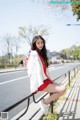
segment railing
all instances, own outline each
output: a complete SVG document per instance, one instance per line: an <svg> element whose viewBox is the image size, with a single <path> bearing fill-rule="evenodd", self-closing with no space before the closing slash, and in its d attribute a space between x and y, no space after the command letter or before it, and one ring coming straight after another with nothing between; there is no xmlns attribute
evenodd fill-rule
<svg viewBox="0 0 80 120"><path fill-rule="evenodd" d="M36 93L37 95L36 91L35 93L31 94L18 102L13 105L9 107L2 111L4 112L8 112L17 106L22 103L26 100L28 101L26 108L26 109L23 114L22 114L15 120L19 120L28 110L30 102L30 98L33 97L34 104L35 102L36 104L45 97L48 93L45 93L40 99L36 101L35 96ZM80 63L79 65L70 70L56 78L55 80L54 78L54 81L62 77L62 76L66 77L68 74L68 83L70 87L71 73L72 69L74 73L73 76L77 75L76 74L76 72L78 72L80 68ZM53 103L52 101L50 105L51 109L51 113L55 112L53 110ZM39 108L32 117L31 115L31 118L28 120L31 120L40 110Z"/></svg>

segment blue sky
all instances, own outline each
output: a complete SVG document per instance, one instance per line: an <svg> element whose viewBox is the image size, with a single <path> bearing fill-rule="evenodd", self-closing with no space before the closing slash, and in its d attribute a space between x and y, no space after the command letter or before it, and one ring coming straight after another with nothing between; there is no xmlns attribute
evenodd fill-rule
<svg viewBox="0 0 80 120"><path fill-rule="evenodd" d="M14 35L18 35L19 27L22 26L26 26L26 27L30 25L35 26L42 26L40 25L47 27L49 32L49 35L46 43L47 47L50 51L58 51L65 48L68 48L75 44L78 45L80 45L80 26L66 26L66 24L79 24L80 22L78 22L76 21L76 17L73 17L70 6L67 11L62 12L58 10L57 11L56 13L53 9L54 8L49 7L45 2L44 4L41 2L42 0L34 0L35 1L34 3L33 0L14 0L13 1L9 0L0 0L0 39L8 33L9 34ZM19 53L26 53L30 48L28 44L22 44L22 46L19 51ZM36 2L38 1L40 1L40 2ZM44 0L42 1L46 1Z"/></svg>

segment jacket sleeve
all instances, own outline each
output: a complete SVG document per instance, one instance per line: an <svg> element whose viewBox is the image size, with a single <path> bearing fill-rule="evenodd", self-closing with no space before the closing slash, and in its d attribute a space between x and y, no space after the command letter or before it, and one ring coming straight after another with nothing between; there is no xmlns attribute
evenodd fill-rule
<svg viewBox="0 0 80 120"><path fill-rule="evenodd" d="M28 69L28 74L31 78L33 75L33 79L35 76L35 79L38 84L39 85L43 84L43 81L48 78L47 77L44 73L43 71L43 67L40 60L37 52L36 51L32 51L32 54L31 52L30 56L28 64L28 67L27 65Z"/></svg>
<svg viewBox="0 0 80 120"><path fill-rule="evenodd" d="M42 65L39 57L37 53L35 56L35 64L36 72L36 76L38 84L39 85L43 84L43 81L47 78L45 74L44 76L43 70L43 66Z"/></svg>
<svg viewBox="0 0 80 120"><path fill-rule="evenodd" d="M34 67L34 59L35 61L34 56L31 52L27 63L27 70L29 77L30 77L33 71Z"/></svg>

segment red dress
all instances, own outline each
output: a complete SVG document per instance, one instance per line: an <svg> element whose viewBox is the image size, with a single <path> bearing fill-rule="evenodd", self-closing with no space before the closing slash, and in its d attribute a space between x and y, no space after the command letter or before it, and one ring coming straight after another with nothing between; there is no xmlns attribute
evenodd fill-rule
<svg viewBox="0 0 80 120"><path fill-rule="evenodd" d="M48 85L53 83L53 81L48 78L49 79L44 80L44 82L38 89L38 91L43 91ZM44 72L47 77L48 77L46 74L46 64L45 64L43 59L39 54L40 59L42 63Z"/></svg>

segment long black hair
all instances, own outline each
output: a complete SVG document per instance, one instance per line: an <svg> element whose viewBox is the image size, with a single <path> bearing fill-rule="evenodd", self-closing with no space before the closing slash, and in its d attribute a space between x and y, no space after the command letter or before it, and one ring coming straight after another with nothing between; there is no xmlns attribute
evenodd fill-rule
<svg viewBox="0 0 80 120"><path fill-rule="evenodd" d="M45 45L45 41L43 37L40 35L36 35L38 36L34 36L32 41L31 50L36 50L40 55L43 59L47 67L48 67L49 64L48 63L47 50ZM43 41L44 45L42 49L43 50L39 50L36 45L36 41L39 39L41 39Z"/></svg>

